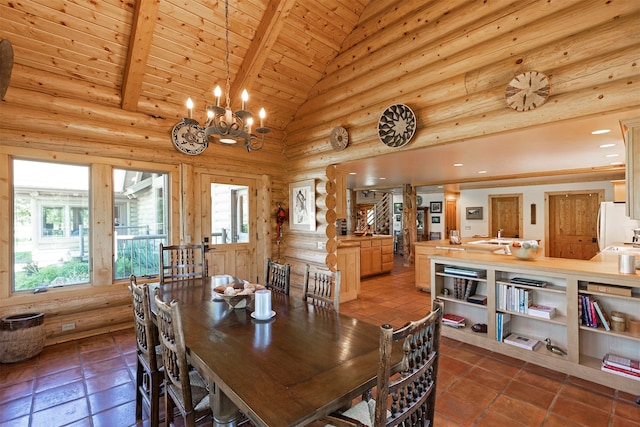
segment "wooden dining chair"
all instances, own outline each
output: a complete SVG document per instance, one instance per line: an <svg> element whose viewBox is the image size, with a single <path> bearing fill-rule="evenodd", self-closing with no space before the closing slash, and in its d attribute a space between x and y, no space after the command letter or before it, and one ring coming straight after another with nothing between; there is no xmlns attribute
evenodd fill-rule
<svg viewBox="0 0 640 427"><path fill-rule="evenodd" d="M182 280L205 277L208 275L208 268L205 253L204 244L182 245L175 245L165 246L160 242L160 273L159 277L161 283L168 281Z"/></svg>
<svg viewBox="0 0 640 427"><path fill-rule="evenodd" d="M337 427L348 426L424 426L433 425L435 409L439 351L443 305L441 301L436 300L432 311L420 320L410 322L396 330L386 323L380 327L380 342L376 392L376 400L364 399L345 412L332 414L324 420ZM402 341L403 357L399 366L395 369L391 365L393 345Z"/></svg>
<svg viewBox="0 0 640 427"><path fill-rule="evenodd" d="M339 311L340 292L341 276L340 271L333 272L327 269L313 267L307 264L304 278L303 293L303 300L311 303L315 305L334 310Z"/></svg>
<svg viewBox="0 0 640 427"><path fill-rule="evenodd" d="M287 295L289 295L290 285L290 264L281 264L273 262L269 257L266 262L265 281L265 286L274 291Z"/></svg>
<svg viewBox="0 0 640 427"><path fill-rule="evenodd" d="M174 408L178 408L185 421L187 427L195 426L196 422L212 414L208 386L207 382L195 369L191 369L188 362L181 319L179 311L179 305L177 301L163 302L159 295L155 295L155 301L157 312L156 316L164 366L165 382L165 408L166 426L173 425Z"/></svg>
<svg viewBox="0 0 640 427"><path fill-rule="evenodd" d="M136 384L136 420L142 419L142 401L149 407L150 419L150 425L154 427L158 426L160 421L159 412L164 376L162 369L162 359L158 342L158 331L152 320L150 308L150 292L147 284L138 285L136 275L131 275L129 288L131 293L134 318L137 349Z"/></svg>

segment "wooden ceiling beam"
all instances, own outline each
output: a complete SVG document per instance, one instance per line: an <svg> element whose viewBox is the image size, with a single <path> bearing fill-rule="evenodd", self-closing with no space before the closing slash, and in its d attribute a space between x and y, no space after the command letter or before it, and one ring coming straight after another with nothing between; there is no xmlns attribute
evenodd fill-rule
<svg viewBox="0 0 640 427"><path fill-rule="evenodd" d="M137 0L135 6L132 29L129 42L129 46L123 79L122 94L122 108L131 111L136 111L142 88L143 79L145 74L146 66L153 38L153 34L159 8L160 0Z"/></svg>
<svg viewBox="0 0 640 427"><path fill-rule="evenodd" d="M242 64L231 87L230 94L230 99L240 99L242 90L246 88L251 88L254 82L257 78L286 21L288 16L297 0L278 0L268 2L268 6L260 23Z"/></svg>

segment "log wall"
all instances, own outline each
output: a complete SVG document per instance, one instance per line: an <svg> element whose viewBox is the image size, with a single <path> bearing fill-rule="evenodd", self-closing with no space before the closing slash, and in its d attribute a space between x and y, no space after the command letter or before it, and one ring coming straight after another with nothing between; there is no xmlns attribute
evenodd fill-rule
<svg viewBox="0 0 640 427"><path fill-rule="evenodd" d="M640 2L620 0L607 1L593 0L541 1L520 0L423 2L416 1L395 2L392 8L383 2L371 2L354 30L343 43L342 51L327 68L323 79L316 85L290 125L285 138L288 176L291 181L312 177L328 182L324 170L328 165L368 158L402 150L418 150L415 155L429 157L428 147L566 120L640 108L640 76L637 47L640 41ZM505 102L505 87L516 74L532 70L546 73L551 79L550 99L541 107L523 114L513 111ZM377 122L383 110L394 103L406 103L416 114L418 125L414 139L404 147L396 149L385 147L377 137ZM296 273L306 261L320 262L322 258L313 245L326 240L325 230L320 228L314 233L289 233L287 256L295 266ZM335 126L343 126L349 131L349 146L343 151L333 151L328 135ZM332 208L319 205L318 217L322 219ZM306 245L308 252L301 254L293 249ZM408 184L414 186L430 184L416 181Z"/></svg>

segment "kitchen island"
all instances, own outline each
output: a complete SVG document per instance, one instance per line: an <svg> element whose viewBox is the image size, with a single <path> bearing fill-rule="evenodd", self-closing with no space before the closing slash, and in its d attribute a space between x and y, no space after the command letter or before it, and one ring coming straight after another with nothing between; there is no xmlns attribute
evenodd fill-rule
<svg viewBox="0 0 640 427"><path fill-rule="evenodd" d="M415 264L415 286L424 291L429 291L431 287L431 273L429 256L437 254L445 254L451 251L462 251L481 252L499 254L505 254L504 246L495 244L477 243L490 240L486 238L461 238L461 244L455 245L450 244L449 240L434 240L417 242L414 244Z"/></svg>
<svg viewBox="0 0 640 427"><path fill-rule="evenodd" d="M625 313L627 319L640 320L640 273L622 274L618 272L617 256L604 254L589 261L542 257L529 261L520 260L513 256L471 251L442 251L431 256L431 300L444 300L446 314L454 314L465 318L467 326L460 328L442 328L442 335L464 342L630 393L640 396L640 381L601 370L602 360L607 353L636 360L640 359L640 334L629 330L629 325L623 330L606 329L602 326L588 326L581 321L583 301L598 301L602 310L608 313L615 311ZM553 307L556 313L549 318L534 316L520 306L504 304L513 293L517 295L527 293L524 301L531 299L532 303ZM530 350L507 344L498 338L498 327L507 325L510 333L538 340L541 344ZM474 288L473 293L485 297L485 304L471 302L455 291L461 280ZM547 337L567 354L559 354L549 351L544 342ZM544 282L542 287L522 284L522 278ZM486 324L486 332L472 332L473 324ZM629 292L625 295L613 293L608 289ZM502 323L497 320L498 316L506 320Z"/></svg>

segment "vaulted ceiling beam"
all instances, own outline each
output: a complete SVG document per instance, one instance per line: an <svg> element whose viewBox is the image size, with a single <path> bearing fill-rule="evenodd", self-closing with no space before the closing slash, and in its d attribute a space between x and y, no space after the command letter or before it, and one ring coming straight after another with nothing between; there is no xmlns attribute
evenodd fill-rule
<svg viewBox="0 0 640 427"><path fill-rule="evenodd" d="M123 80L122 93L122 101L121 105L123 109L136 112L139 99L142 89L142 84L153 37L154 28L156 23L160 0L137 0L135 6L133 22Z"/></svg>
<svg viewBox="0 0 640 427"><path fill-rule="evenodd" d="M255 81L278 37L296 1L297 0L279 0L268 2L268 6L266 10L241 66L231 87L230 94L231 99L239 99L243 89L250 89Z"/></svg>

